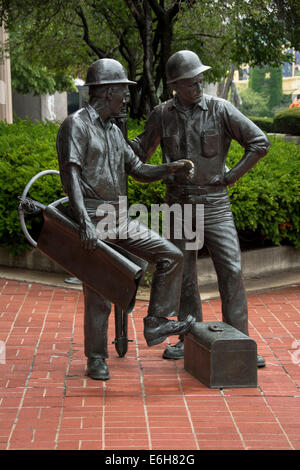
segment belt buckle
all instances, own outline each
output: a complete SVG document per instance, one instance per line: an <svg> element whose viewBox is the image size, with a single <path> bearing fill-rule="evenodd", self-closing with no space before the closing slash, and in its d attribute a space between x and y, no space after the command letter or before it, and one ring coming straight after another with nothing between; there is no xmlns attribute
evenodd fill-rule
<svg viewBox="0 0 300 470"><path fill-rule="evenodd" d="M205 189L197 188L188 188L190 189L184 188L186 189L182 189L181 194L184 196L198 196L202 195L207 194L207 191Z"/></svg>
<svg viewBox="0 0 300 470"><path fill-rule="evenodd" d="M205 189L200 188L198 189L197 190L197 194L202 195L206 194L209 192Z"/></svg>

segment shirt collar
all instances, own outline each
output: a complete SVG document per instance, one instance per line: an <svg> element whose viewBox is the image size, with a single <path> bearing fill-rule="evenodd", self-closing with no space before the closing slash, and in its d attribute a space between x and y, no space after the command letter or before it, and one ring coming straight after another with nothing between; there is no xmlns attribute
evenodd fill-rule
<svg viewBox="0 0 300 470"><path fill-rule="evenodd" d="M208 109L205 97L205 95L203 94L200 101L195 105L195 109L196 107L200 107L202 110L207 111ZM182 108L177 96L175 95L173 99L172 107L173 109L177 108L180 109L184 109Z"/></svg>
<svg viewBox="0 0 300 470"><path fill-rule="evenodd" d="M90 104L86 104L86 109L91 120L93 124L95 124L97 120L98 120L103 128L110 128L112 125L112 120L110 119L107 120L105 124L101 117L94 108Z"/></svg>

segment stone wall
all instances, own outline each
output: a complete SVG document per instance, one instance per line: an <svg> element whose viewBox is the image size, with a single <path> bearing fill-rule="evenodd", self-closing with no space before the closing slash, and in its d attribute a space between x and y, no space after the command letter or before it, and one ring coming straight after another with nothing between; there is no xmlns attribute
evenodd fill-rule
<svg viewBox="0 0 300 470"><path fill-rule="evenodd" d="M13 104L13 111L15 115L22 119L26 119L42 121L44 120L57 121L61 121L66 118L68 113L67 106L67 92L59 93L57 92L53 95L34 96L33 94L27 94L25 95L14 92L12 100Z"/></svg>

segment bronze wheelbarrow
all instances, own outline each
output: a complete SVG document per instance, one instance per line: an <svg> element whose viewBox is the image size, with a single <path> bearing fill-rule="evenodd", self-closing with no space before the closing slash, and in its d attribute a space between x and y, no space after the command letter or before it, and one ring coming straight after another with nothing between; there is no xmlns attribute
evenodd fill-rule
<svg viewBox="0 0 300 470"><path fill-rule="evenodd" d="M120 247L103 240L98 240L96 250L89 252L81 247L78 224L67 215L64 204L68 202L69 198L65 197L46 205L27 197L30 188L37 179L48 174L59 174L58 170L45 170L34 176L26 186L22 194L18 208L20 221L23 232L30 244L53 260L65 270L106 298L114 304L115 320L115 338L113 342L119 356L124 357L128 349L128 332L128 315L134 307L137 289L142 278L147 268L148 263ZM41 212L43 216L43 225L37 240L32 238L26 226L25 214L36 214Z"/></svg>

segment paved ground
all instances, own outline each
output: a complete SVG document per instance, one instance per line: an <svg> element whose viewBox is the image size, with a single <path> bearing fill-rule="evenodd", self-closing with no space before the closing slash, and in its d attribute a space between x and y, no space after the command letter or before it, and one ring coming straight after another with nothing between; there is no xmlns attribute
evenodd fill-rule
<svg viewBox="0 0 300 470"><path fill-rule="evenodd" d="M212 390L203 385L184 370L183 360L175 361L161 360L161 354L167 342L151 348L147 347L143 337L143 321L148 305L146 301L138 301L129 321L129 337L133 339L125 358L118 358L113 344L109 344L110 356L108 362L112 379L104 383L92 380L85 376L85 359L83 353L83 299L81 290L13 280L0 279L0 340L6 344L0 343L0 450L38 449L151 450L199 450L243 450L300 449L300 284L268 291L248 294L250 334L257 342L259 351L266 359L267 367L258 371L258 388ZM204 315L206 321L220 320L220 302L217 298L204 301ZM114 338L114 319L110 323L110 339Z"/></svg>

